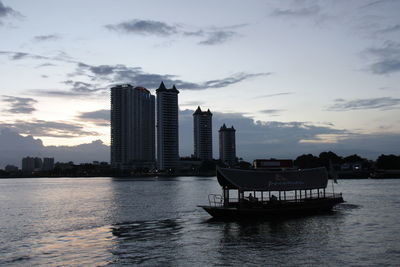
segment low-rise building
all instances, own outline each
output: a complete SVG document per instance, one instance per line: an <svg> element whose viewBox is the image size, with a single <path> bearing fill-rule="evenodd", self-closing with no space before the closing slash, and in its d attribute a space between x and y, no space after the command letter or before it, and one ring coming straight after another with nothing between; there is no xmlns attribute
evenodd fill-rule
<svg viewBox="0 0 400 267"><path fill-rule="evenodd" d="M8 165L5 167L5 171L9 173L19 172L17 171L19 170L17 166L12 165Z"/></svg>

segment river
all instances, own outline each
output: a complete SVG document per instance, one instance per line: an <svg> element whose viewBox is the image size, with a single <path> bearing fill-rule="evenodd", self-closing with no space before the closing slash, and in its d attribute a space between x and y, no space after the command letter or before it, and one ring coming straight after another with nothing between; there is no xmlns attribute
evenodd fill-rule
<svg viewBox="0 0 400 267"><path fill-rule="evenodd" d="M335 187L335 192L342 192L346 202L336 207L331 213L300 218L281 220L249 222L214 222L197 204L207 204L208 193L221 193L215 177L208 178L194 177L146 178L141 179L103 178L46 178L0 179L0 265L48 265L52 266L69 265L117 266L122 265L166 266L265 266L270 265L297 266L302 265L351 266L397 266L400 261L400 180L393 179L379 180L341 180Z"/></svg>

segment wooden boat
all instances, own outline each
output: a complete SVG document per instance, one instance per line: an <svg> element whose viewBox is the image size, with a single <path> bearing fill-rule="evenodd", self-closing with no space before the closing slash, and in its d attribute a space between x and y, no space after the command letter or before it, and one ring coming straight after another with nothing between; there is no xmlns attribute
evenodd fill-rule
<svg viewBox="0 0 400 267"><path fill-rule="evenodd" d="M276 170L254 169L248 170L225 168L217 168L217 179L222 188L222 195L213 194L209 195L209 205L201 205L199 206L209 213L212 217L220 219L261 218L273 218L285 216L299 216L328 211L337 204L344 202L341 193L327 193L326 189L328 182L328 174L326 168L321 168L305 169L301 170L289 169ZM230 198L234 194L237 198Z"/></svg>

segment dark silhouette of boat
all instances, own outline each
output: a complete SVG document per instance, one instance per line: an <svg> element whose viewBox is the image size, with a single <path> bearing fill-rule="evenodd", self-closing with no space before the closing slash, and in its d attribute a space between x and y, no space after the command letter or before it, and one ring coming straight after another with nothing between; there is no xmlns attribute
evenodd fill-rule
<svg viewBox="0 0 400 267"><path fill-rule="evenodd" d="M293 169L270 170L266 169L249 169L249 170L225 168L217 168L217 179L222 188L222 195L209 194L209 205L199 205L213 217L219 219L263 218L272 219L277 217L296 216L300 216L318 213L331 210L335 205L344 202L343 198L341 193L327 193L326 190L328 182L328 174L326 169L324 167L301 170Z"/></svg>

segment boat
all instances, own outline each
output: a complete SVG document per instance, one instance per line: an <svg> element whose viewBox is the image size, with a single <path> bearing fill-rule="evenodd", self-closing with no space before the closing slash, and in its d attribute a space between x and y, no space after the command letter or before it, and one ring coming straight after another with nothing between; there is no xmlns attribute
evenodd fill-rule
<svg viewBox="0 0 400 267"><path fill-rule="evenodd" d="M332 210L334 206L344 201L341 193L328 193L326 189L328 184L328 173L325 167L306 169L245 169L223 168L217 167L216 173L218 182L222 188L222 195L212 194L208 195L209 205L198 205L216 219L235 219L258 218L272 219L279 217L308 215Z"/></svg>

